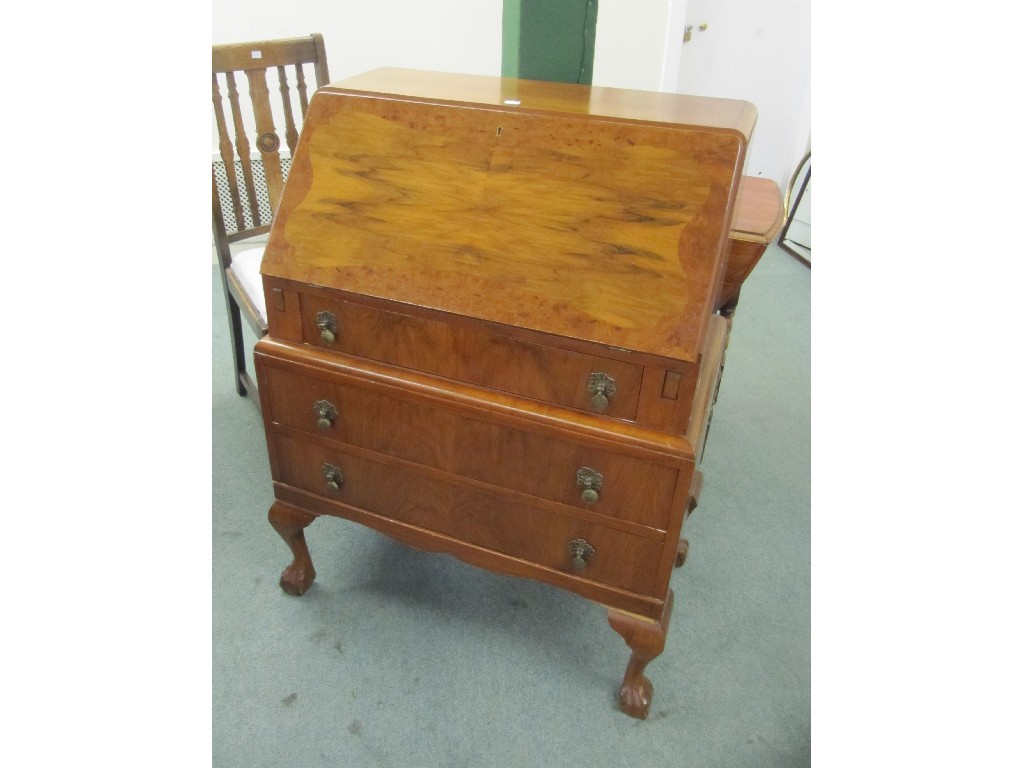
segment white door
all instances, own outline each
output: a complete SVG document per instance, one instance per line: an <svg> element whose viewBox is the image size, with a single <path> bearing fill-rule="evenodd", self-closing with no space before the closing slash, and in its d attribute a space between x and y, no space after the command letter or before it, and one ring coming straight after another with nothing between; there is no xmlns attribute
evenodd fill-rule
<svg viewBox="0 0 1024 768"><path fill-rule="evenodd" d="M671 28L677 36L678 56L666 55L665 90L697 95L742 99L752 102L758 108L758 120L747 156L746 174L774 179L783 191L810 144L810 0L672 0ZM690 27L689 41L684 42L681 27Z"/></svg>

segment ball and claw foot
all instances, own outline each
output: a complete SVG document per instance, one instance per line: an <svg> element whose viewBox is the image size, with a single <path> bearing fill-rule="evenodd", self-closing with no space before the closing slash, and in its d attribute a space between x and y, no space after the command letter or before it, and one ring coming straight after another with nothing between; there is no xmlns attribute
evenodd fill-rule
<svg viewBox="0 0 1024 768"><path fill-rule="evenodd" d="M282 573L279 584L282 590L291 595L300 596L306 592L315 579L315 570L310 566L307 571L300 563L293 561Z"/></svg>
<svg viewBox="0 0 1024 768"><path fill-rule="evenodd" d="M649 679L642 675L630 684L624 683L619 694L619 707L625 713L637 719L646 719L649 713L653 690L653 686Z"/></svg>
<svg viewBox="0 0 1024 768"><path fill-rule="evenodd" d="M293 555L293 561L283 572L280 579L280 586L286 593L297 596L304 594L313 582L316 575L304 537L304 529L314 520L316 516L275 501L267 515L271 524L288 546Z"/></svg>
<svg viewBox="0 0 1024 768"><path fill-rule="evenodd" d="M653 684L643 673L649 663L663 652L674 597L670 589L660 620L649 620L638 616L609 609L608 614L609 624L625 641L632 651L618 697L620 710L637 719L645 719L648 715L653 694Z"/></svg>

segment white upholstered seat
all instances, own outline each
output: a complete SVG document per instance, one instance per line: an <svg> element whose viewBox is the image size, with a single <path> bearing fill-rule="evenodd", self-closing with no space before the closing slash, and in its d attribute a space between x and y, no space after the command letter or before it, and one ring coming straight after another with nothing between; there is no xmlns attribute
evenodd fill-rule
<svg viewBox="0 0 1024 768"><path fill-rule="evenodd" d="M264 249L262 245L240 251L232 256L231 268L237 278L239 283L252 302L265 324L267 320L266 304L260 270Z"/></svg>

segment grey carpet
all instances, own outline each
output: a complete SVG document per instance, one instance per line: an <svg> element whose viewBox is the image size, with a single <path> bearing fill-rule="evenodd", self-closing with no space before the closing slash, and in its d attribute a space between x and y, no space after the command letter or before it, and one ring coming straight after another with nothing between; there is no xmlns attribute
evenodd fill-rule
<svg viewBox="0 0 1024 768"><path fill-rule="evenodd" d="M213 765L217 768L348 766L689 766L805 766L810 758L810 271L773 245L743 288L703 466L706 479L700 506L685 527L691 545L688 563L672 577L676 600L666 651L647 668L655 688L650 718L639 722L617 711L614 698L630 652L598 606L553 587L485 572L443 555L421 553L346 520L319 519L306 530L318 578L303 598L288 597L276 584L290 553L265 519L273 496L262 424L255 404L234 394L221 287L213 275Z"/></svg>

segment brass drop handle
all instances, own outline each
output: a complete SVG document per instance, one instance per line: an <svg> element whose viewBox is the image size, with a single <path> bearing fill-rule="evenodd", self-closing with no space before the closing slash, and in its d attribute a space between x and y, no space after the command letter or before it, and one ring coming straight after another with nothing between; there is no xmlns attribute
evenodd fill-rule
<svg viewBox="0 0 1024 768"><path fill-rule="evenodd" d="M334 344L337 334L337 318L333 313L325 311L317 312L316 321L316 325L320 332L320 338L323 343L328 344Z"/></svg>
<svg viewBox="0 0 1024 768"><path fill-rule="evenodd" d="M580 538L568 542L568 547L571 559L570 566L574 573L580 573L584 570L591 558L595 555L595 548L584 539Z"/></svg>
<svg viewBox="0 0 1024 768"><path fill-rule="evenodd" d="M344 481L344 476L339 468L326 462L322 469L325 479L327 487L333 491L339 490Z"/></svg>
<svg viewBox="0 0 1024 768"><path fill-rule="evenodd" d="M332 427L338 416L338 412L335 406L328 401L324 400L318 400L314 405L313 409L318 417L317 425L320 430L327 430Z"/></svg>
<svg viewBox="0 0 1024 768"><path fill-rule="evenodd" d="M582 489L581 496L582 500L588 504L593 504L600 500L600 493L603 483L603 476L597 471L587 467L583 467L577 470L576 478L578 486Z"/></svg>
<svg viewBox="0 0 1024 768"><path fill-rule="evenodd" d="M614 395L616 391L615 380L607 374L602 372L593 372L588 376L587 389L592 395L590 402L592 407L599 412L603 413L607 410L610 400Z"/></svg>

